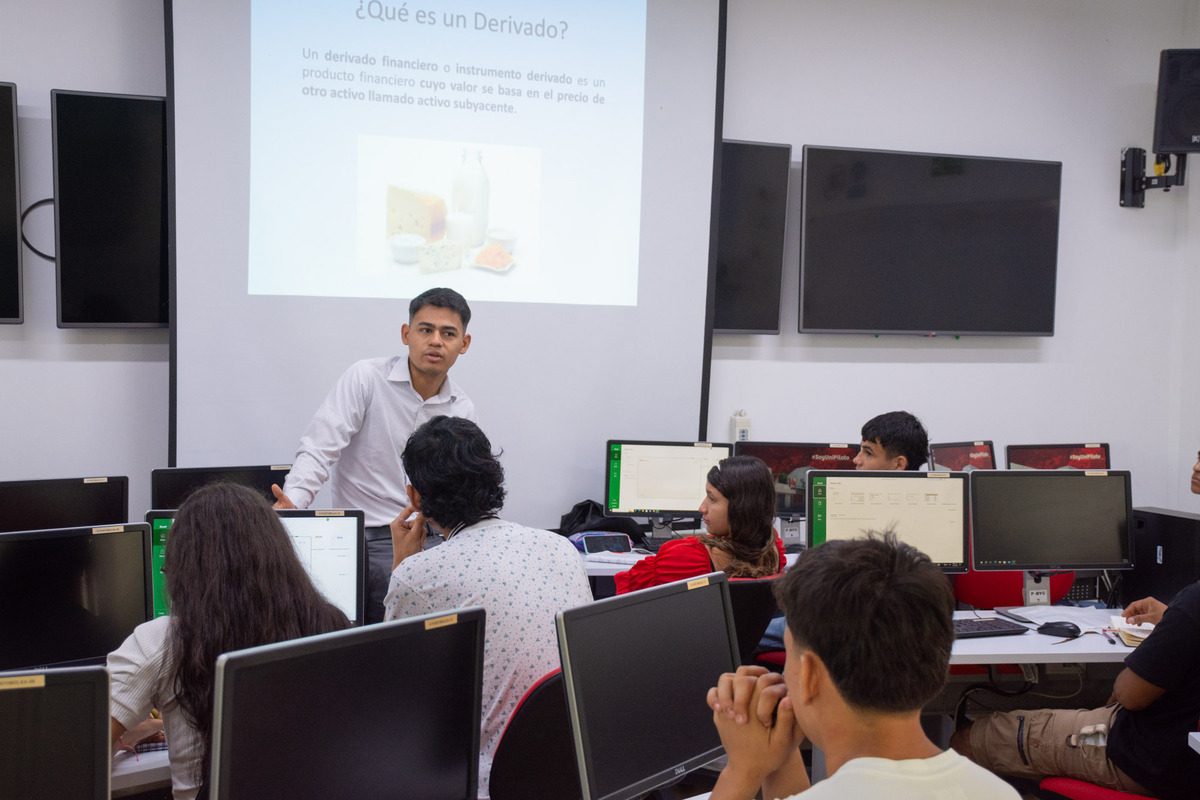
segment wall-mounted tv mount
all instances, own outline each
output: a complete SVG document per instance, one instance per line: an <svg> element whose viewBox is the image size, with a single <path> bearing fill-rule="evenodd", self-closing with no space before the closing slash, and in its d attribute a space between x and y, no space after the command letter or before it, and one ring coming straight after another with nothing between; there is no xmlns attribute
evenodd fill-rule
<svg viewBox="0 0 1200 800"><path fill-rule="evenodd" d="M1186 166L1186 153L1175 153L1175 172L1169 175L1165 174L1170 168L1172 154L1157 153L1155 157L1154 176L1146 176L1146 151L1141 148L1129 147L1122 151L1120 182L1120 206L1131 208L1143 208L1145 204L1145 193L1147 189L1161 189L1168 192L1172 187L1184 185Z"/></svg>

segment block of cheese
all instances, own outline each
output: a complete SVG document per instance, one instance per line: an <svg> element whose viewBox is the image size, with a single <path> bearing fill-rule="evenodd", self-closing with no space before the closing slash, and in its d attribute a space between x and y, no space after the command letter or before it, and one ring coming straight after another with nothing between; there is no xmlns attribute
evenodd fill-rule
<svg viewBox="0 0 1200 800"><path fill-rule="evenodd" d="M462 265L464 252L462 245L450 239L443 240L427 244L421 252L418 264L420 273L434 273L460 269Z"/></svg>
<svg viewBox="0 0 1200 800"><path fill-rule="evenodd" d="M387 195L386 236L390 237L398 233L410 233L419 235L431 242L442 239L445 234L447 209L445 201L437 195L426 193L419 193L389 185Z"/></svg>

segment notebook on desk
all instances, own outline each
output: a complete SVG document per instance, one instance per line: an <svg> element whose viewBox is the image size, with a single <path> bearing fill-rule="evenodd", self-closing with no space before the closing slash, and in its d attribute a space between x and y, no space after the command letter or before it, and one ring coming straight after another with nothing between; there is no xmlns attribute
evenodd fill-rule
<svg viewBox="0 0 1200 800"><path fill-rule="evenodd" d="M585 560L590 563L616 564L621 565L631 566L647 556L647 553L630 552L626 553L604 552L585 554Z"/></svg>

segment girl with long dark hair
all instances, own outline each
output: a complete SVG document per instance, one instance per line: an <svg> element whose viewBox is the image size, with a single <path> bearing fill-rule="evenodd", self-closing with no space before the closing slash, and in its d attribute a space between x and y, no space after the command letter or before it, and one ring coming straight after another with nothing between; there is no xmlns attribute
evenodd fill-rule
<svg viewBox="0 0 1200 800"><path fill-rule="evenodd" d="M176 800L192 800L209 772L215 661L224 652L342 629L350 625L344 614L320 595L299 560L289 536L266 500L248 488L230 484L214 484L197 490L180 506L168 540L164 569L172 613L140 625L108 659L112 690L112 737L115 746L128 746L144 737L151 708L160 711L169 745L173 792Z"/></svg>
<svg viewBox="0 0 1200 800"><path fill-rule="evenodd" d="M774 479L767 465L757 457L735 456L723 460L708 473L704 497L700 509L707 534L680 538L664 543L656 555L644 558L628 571L617 574L614 579L618 594L722 570L731 577L755 578L772 576L780 572L785 562L783 546L772 525L775 512Z"/></svg>

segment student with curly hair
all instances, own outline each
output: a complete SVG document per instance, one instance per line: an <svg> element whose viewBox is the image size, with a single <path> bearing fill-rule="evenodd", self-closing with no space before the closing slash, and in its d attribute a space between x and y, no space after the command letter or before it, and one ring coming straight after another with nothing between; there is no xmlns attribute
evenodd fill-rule
<svg viewBox="0 0 1200 800"><path fill-rule="evenodd" d="M532 529L497 518L504 501L503 470L485 434L471 421L456 417L436 417L415 430L401 456L408 479L409 506L392 523L394 566L385 603L385 619L390 620L468 606L482 606L486 613L479 790L481 797L487 797L491 762L502 731L521 697L535 682L560 665L554 617L559 611L591 602L592 596L580 554L567 539L548 531ZM440 546L422 550L427 526L445 540Z"/></svg>

